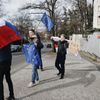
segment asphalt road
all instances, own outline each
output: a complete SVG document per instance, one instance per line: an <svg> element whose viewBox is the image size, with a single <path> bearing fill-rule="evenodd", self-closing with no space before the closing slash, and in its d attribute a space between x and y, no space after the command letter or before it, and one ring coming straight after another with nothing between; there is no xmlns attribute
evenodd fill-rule
<svg viewBox="0 0 100 100"><path fill-rule="evenodd" d="M55 58L56 54L52 53L45 53L44 55L43 53L44 71L39 70L40 82L40 83L36 85L31 88L27 88L27 86L31 80L31 67L30 65L24 68L13 75L12 74L13 85L14 83L15 96L17 99L18 100L100 100L100 71L97 70L96 66L87 61L82 58L78 57L80 56L75 56L71 54L67 54L66 58L65 67L65 75L64 79L60 80L59 81L59 76L56 75L57 71L58 72L54 65L55 61ZM6 85L7 84L4 84L5 90L5 97L9 96L8 95L8 89ZM19 55L18 59L20 57Z"/></svg>
<svg viewBox="0 0 100 100"><path fill-rule="evenodd" d="M12 68L11 73L15 73L20 70L24 68L26 65L27 67L27 64L25 60L24 55L21 53L14 53L12 56L12 67L11 65Z"/></svg>
<svg viewBox="0 0 100 100"><path fill-rule="evenodd" d="M27 66L29 64L26 63L24 55L23 56L22 52L16 52L12 54L12 67L11 65L12 69L11 72L12 74L17 72ZM51 48L45 48L45 46L43 50L42 48L42 55L52 50Z"/></svg>

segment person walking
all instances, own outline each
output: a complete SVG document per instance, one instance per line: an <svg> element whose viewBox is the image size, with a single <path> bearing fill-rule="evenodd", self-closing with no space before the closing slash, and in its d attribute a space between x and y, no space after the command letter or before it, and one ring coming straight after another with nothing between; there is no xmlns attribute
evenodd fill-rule
<svg viewBox="0 0 100 100"><path fill-rule="evenodd" d="M41 43L41 38L39 34L37 32L36 33L34 29L32 29L29 31L30 37L32 35L36 35L37 36L36 45L38 52L38 53L40 57L41 63L40 68L42 72L43 70L43 65L41 53L41 49L43 49L43 46L44 48L42 41Z"/></svg>
<svg viewBox="0 0 100 100"><path fill-rule="evenodd" d="M41 64L40 56L39 56L36 46L36 42L37 38L36 35L32 34L34 35L30 35L30 34L29 32L30 43L25 45L24 44L23 51L26 57L26 61L31 64L32 64L32 80L28 85L29 88L35 85L37 84L35 83L39 83L39 78L38 71L39 67Z"/></svg>
<svg viewBox="0 0 100 100"><path fill-rule="evenodd" d="M4 75L7 83L8 83L9 93L9 97L5 98L8 100L15 100L14 94L13 85L11 78L11 73L10 75L11 67L12 57L11 50L11 46L9 45L6 46L0 49L0 100L4 100L4 92L3 83Z"/></svg>
<svg viewBox="0 0 100 100"><path fill-rule="evenodd" d="M44 47L42 42L41 41L40 37L37 32L37 42L36 40L38 53L39 54L41 61L41 65L40 66L42 72L43 70L43 65L41 53L41 49Z"/></svg>
<svg viewBox="0 0 100 100"><path fill-rule="evenodd" d="M61 75L60 78L61 79L65 78L64 77L65 71L65 66L66 54L66 52L67 54L66 49L68 45L68 43L65 39L65 38L64 34L61 34L60 38L62 39L58 42L58 49L56 58L55 65L58 70L59 73L56 75Z"/></svg>

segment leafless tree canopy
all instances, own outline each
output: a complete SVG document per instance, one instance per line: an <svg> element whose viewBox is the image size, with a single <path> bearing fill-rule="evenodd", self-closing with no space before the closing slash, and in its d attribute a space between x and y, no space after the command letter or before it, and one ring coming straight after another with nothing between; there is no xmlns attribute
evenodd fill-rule
<svg viewBox="0 0 100 100"><path fill-rule="evenodd" d="M2 0L0 0L0 17L1 17L3 13L2 8Z"/></svg>
<svg viewBox="0 0 100 100"><path fill-rule="evenodd" d="M62 31L59 33L63 32L68 35L75 34L89 34L92 29L93 19L93 5L88 3L87 0L73 0L73 8L68 10L65 8L64 9L64 20L62 24L61 23L61 27L62 27L60 31Z"/></svg>
<svg viewBox="0 0 100 100"><path fill-rule="evenodd" d="M45 0L44 2L40 2L39 4L32 3L34 4L27 4L24 8L23 6L22 10L25 9L37 9L44 10L48 12L50 17L53 21L55 24L52 30L53 36L55 34L55 30L56 20L55 22L56 18L55 20L56 12L55 11L57 8L56 4L58 0Z"/></svg>
<svg viewBox="0 0 100 100"><path fill-rule="evenodd" d="M71 2L73 2L73 4L72 8L68 10L67 7L68 9L67 5L63 7L63 10L64 14L60 15L59 14L59 10L58 13L56 9L58 9L57 2L58 4L59 0L45 0L43 3L42 1L38 4L33 3L27 4L22 8L22 10L29 9L38 9L47 11L49 15L55 24L54 28L52 30L53 35L55 35L55 33L60 34L60 33L64 33L68 35L73 34L73 33L76 34L87 34L87 31L92 29L93 15L93 6L92 4L88 4L87 0L64 0L66 3Z"/></svg>
<svg viewBox="0 0 100 100"><path fill-rule="evenodd" d="M19 15L16 19L16 23L17 21L16 25L21 34L22 34L26 37L28 37L28 33L29 27L32 27L32 22L30 20L30 16L29 16L25 13L21 13L20 16Z"/></svg>
<svg viewBox="0 0 100 100"><path fill-rule="evenodd" d="M2 16L6 15L5 8L4 10L5 6L3 5L11 0L0 0L0 17L4 17Z"/></svg>

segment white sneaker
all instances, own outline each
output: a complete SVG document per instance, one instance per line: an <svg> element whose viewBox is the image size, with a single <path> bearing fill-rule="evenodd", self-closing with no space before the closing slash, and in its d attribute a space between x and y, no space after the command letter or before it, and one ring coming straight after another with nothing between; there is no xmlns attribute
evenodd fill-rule
<svg viewBox="0 0 100 100"><path fill-rule="evenodd" d="M36 85L35 83L31 82L28 84L28 88L30 88Z"/></svg>
<svg viewBox="0 0 100 100"><path fill-rule="evenodd" d="M38 83L39 84L39 80L35 82L37 86Z"/></svg>

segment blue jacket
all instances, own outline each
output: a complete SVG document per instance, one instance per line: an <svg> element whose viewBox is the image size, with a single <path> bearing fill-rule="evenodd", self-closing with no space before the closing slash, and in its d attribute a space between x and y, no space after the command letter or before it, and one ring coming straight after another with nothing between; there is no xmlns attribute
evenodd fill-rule
<svg viewBox="0 0 100 100"><path fill-rule="evenodd" d="M11 48L11 46L9 45L6 46L0 49L0 62L10 59L12 59Z"/></svg>
<svg viewBox="0 0 100 100"><path fill-rule="evenodd" d="M38 52L35 45L33 44L35 43L31 43L29 44L25 44L23 47L23 52L25 56L27 63L33 64L37 66L40 66L41 64L41 60L39 56Z"/></svg>

